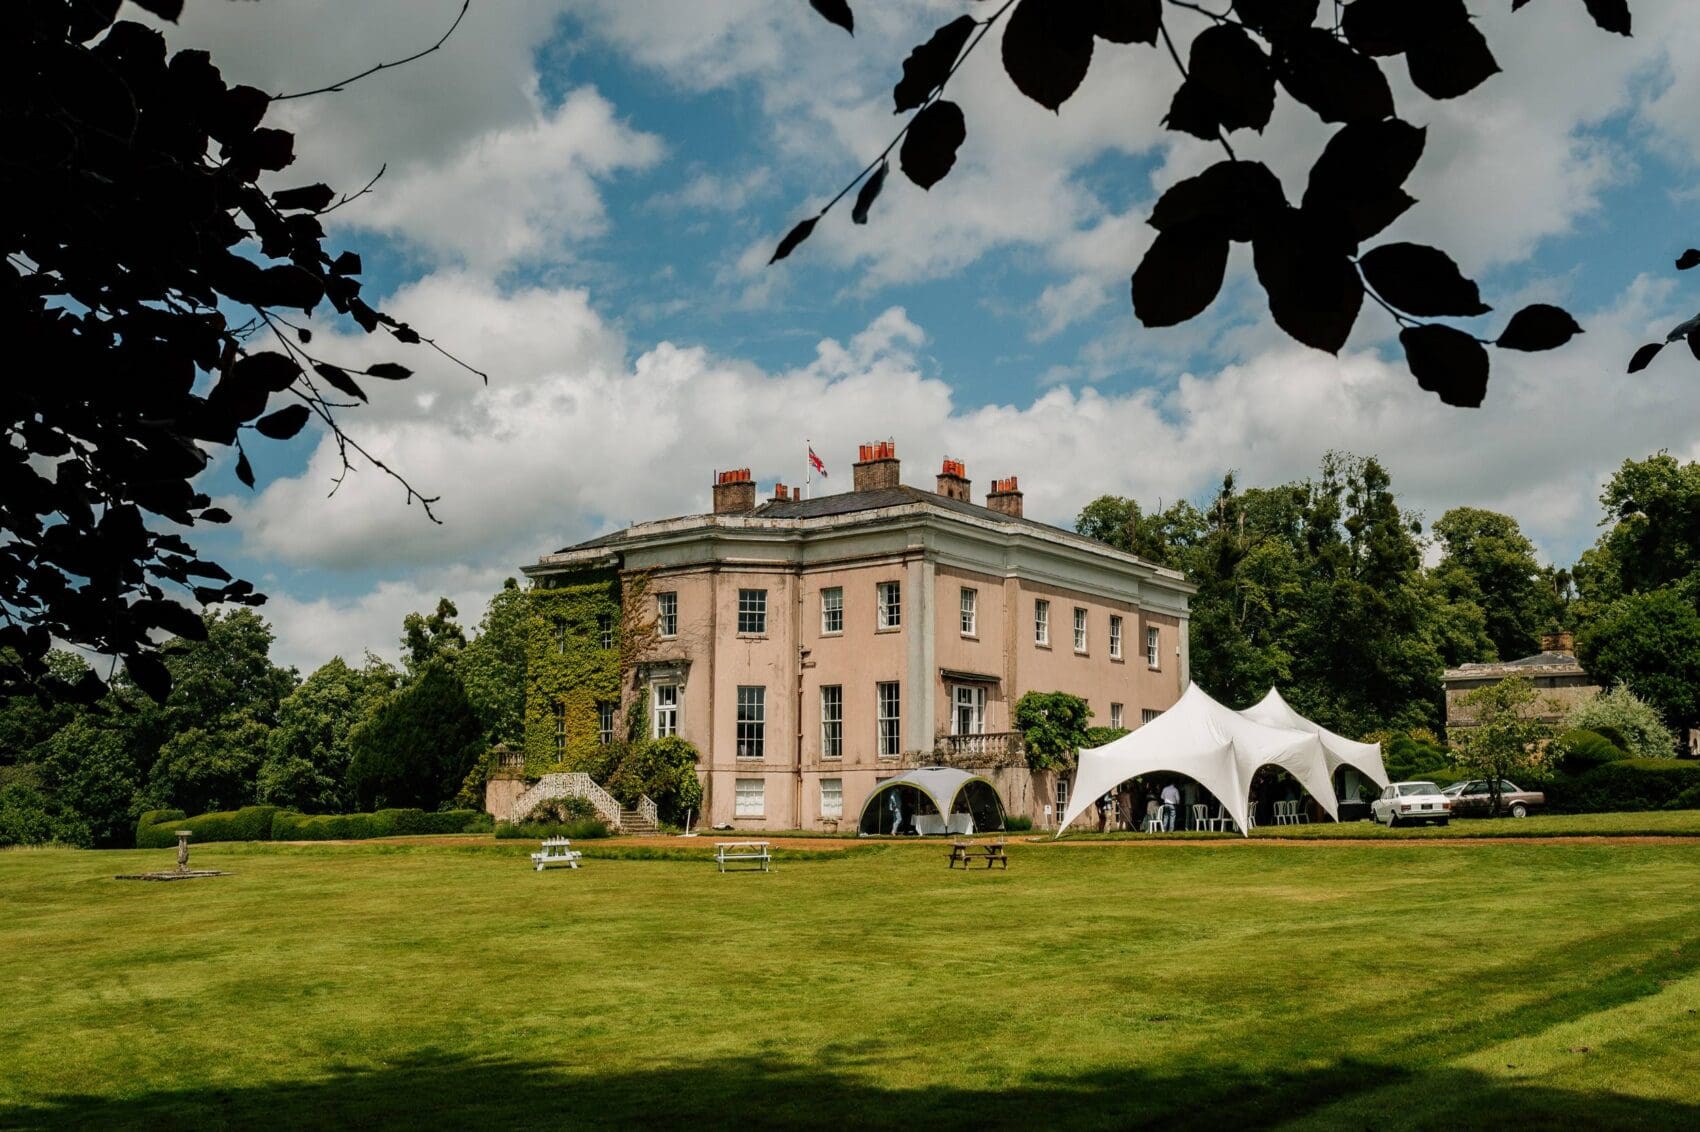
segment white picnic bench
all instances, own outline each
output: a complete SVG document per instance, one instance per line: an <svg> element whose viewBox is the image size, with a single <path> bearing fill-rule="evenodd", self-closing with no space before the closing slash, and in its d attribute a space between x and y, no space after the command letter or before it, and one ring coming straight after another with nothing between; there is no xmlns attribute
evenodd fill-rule
<svg viewBox="0 0 1700 1132"><path fill-rule="evenodd" d="M770 843L765 841L743 841L739 842L717 842L715 857L719 872L726 873L728 863L750 862L764 872L770 871L771 863Z"/></svg>
<svg viewBox="0 0 1700 1132"><path fill-rule="evenodd" d="M582 851L572 850L570 840L565 838L542 839L541 851L531 854L531 859L534 863L536 871L543 871L547 866L562 864L574 869L579 868L579 862L582 857Z"/></svg>

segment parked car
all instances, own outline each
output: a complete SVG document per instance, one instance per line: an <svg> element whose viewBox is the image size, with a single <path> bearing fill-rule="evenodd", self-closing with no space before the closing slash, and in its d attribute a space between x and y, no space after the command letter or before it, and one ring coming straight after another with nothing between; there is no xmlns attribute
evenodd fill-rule
<svg viewBox="0 0 1700 1132"><path fill-rule="evenodd" d="M1432 781L1412 781L1391 783L1371 805L1372 820L1384 823L1390 828L1406 823L1432 822L1444 826L1449 823L1451 802Z"/></svg>
<svg viewBox="0 0 1700 1132"><path fill-rule="evenodd" d="M1454 783L1442 792L1451 800L1451 811L1454 816L1486 817L1493 816L1490 784L1486 779ZM1521 818L1536 810L1544 807L1546 799L1543 792L1522 790L1509 781L1500 780L1500 813L1516 818Z"/></svg>

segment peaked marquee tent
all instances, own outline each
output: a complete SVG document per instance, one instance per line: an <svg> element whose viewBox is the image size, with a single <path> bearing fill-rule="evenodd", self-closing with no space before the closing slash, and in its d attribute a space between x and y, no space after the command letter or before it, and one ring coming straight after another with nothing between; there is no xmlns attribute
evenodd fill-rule
<svg viewBox="0 0 1700 1132"><path fill-rule="evenodd" d="M913 824L918 833L933 834L988 832L1004 829L1004 808L994 785L986 778L959 769L946 767L922 767L880 782L864 803L858 823L859 832L866 835L884 832L881 827L896 791L902 819ZM923 799L931 805L916 805Z"/></svg>
<svg viewBox="0 0 1700 1132"><path fill-rule="evenodd" d="M1330 774L1342 766L1350 766L1380 787L1388 786L1389 778L1384 767L1380 745L1350 740L1301 716L1286 701L1273 686L1262 701L1240 713L1246 717L1263 724L1312 732L1317 735L1323 746Z"/></svg>
<svg viewBox="0 0 1700 1132"><path fill-rule="evenodd" d="M1293 776L1332 817L1337 817L1337 804L1325 748L1316 731L1264 724L1222 705L1194 683L1171 709L1129 734L1102 747L1080 751L1073 795L1058 828L1058 834L1098 798L1133 776L1166 771L1188 775L1215 796L1243 834L1248 830L1248 794L1254 773L1264 765L1277 765Z"/></svg>

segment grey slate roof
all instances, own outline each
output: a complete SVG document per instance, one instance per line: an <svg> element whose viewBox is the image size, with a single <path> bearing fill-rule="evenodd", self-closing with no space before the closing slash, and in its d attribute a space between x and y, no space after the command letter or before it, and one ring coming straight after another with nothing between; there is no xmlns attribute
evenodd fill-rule
<svg viewBox="0 0 1700 1132"><path fill-rule="evenodd" d="M1577 659L1573 654L1547 651L1508 661L1466 663L1455 668L1447 668L1443 676L1447 679L1465 679L1502 674L1514 674L1519 671L1533 669L1583 671Z"/></svg>

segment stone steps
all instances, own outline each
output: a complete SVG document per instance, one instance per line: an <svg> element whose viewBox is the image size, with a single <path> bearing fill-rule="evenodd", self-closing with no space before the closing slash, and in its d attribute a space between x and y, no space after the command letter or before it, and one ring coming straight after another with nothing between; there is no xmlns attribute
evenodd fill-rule
<svg viewBox="0 0 1700 1132"><path fill-rule="evenodd" d="M644 816L636 809L622 810L620 817L620 830L622 834L643 836L648 835L653 835L659 832L659 828L656 822Z"/></svg>

